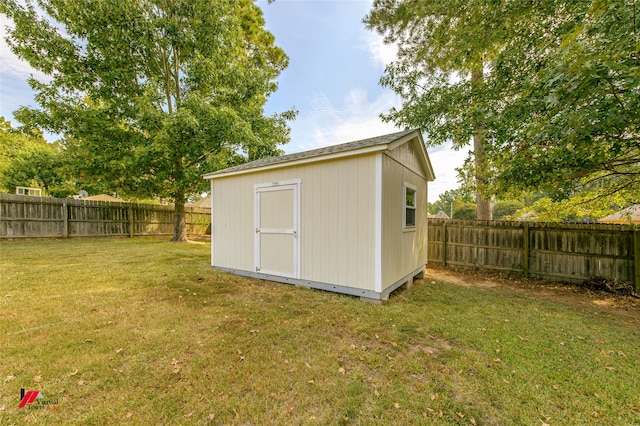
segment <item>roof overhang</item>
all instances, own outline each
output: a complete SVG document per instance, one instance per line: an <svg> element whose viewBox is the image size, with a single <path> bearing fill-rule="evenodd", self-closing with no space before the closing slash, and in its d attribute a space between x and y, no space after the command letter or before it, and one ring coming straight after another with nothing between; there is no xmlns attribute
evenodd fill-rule
<svg viewBox="0 0 640 426"><path fill-rule="evenodd" d="M423 167L427 174L426 179L432 182L435 178L434 172L426 151L420 130L415 130L399 138L392 141L371 146L310 157L245 169L233 170L226 172L223 170L205 174L202 178L211 180L246 174L259 172L320 162L369 154L391 150L405 143L409 142L413 139L417 138L418 156Z"/></svg>
<svg viewBox="0 0 640 426"><path fill-rule="evenodd" d="M259 172L286 167L289 167L318 162L354 156L368 154L385 150L387 145L380 145L354 150L335 153L325 155L279 163L246 169L226 172L215 172L203 175L204 179L214 179L233 176L236 175Z"/></svg>

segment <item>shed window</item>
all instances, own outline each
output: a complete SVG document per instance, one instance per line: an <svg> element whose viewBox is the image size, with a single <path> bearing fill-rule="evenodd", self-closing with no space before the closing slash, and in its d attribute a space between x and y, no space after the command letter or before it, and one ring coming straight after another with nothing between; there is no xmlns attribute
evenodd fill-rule
<svg viewBox="0 0 640 426"><path fill-rule="evenodd" d="M404 183L404 215L403 228L415 228L416 222L416 188L408 183Z"/></svg>

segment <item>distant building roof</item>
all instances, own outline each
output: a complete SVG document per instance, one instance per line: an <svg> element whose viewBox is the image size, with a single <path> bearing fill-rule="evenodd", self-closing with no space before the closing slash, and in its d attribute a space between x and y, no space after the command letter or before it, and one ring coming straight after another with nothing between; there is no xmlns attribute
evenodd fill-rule
<svg viewBox="0 0 640 426"><path fill-rule="evenodd" d="M604 223L618 223L622 224L627 223L640 223L640 204L636 204L626 208L618 212L599 219L599 222Z"/></svg>
<svg viewBox="0 0 640 426"><path fill-rule="evenodd" d="M441 219L450 219L450 218L444 211L440 210L437 214L433 215L432 214L428 214L428 218Z"/></svg>
<svg viewBox="0 0 640 426"><path fill-rule="evenodd" d="M197 201L191 203L187 203L186 202L185 207L194 207L207 208L211 208L211 200L208 196Z"/></svg>
<svg viewBox="0 0 640 426"><path fill-rule="evenodd" d="M124 200L119 198L115 197L105 194L98 194L100 195L89 196L81 199L86 200L100 201L117 202L124 202Z"/></svg>

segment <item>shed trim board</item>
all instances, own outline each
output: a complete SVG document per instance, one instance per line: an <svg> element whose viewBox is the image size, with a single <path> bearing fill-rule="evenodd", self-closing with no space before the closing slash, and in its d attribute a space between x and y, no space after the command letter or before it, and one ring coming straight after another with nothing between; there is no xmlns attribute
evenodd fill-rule
<svg viewBox="0 0 640 426"><path fill-rule="evenodd" d="M417 156L419 159L423 167L428 174L427 176L415 170L408 165L404 164L394 157L390 155L390 152L387 152L387 156L388 155L395 160L400 162L403 166L408 168L415 172L415 173L428 180L434 180L435 176L433 172L433 168L430 162L430 160L423 141L421 135L419 139L420 140L419 147L421 154ZM414 137L413 135L409 134L404 137L397 140L391 143L387 146L388 151L393 151L394 149L403 144Z"/></svg>
<svg viewBox="0 0 640 426"><path fill-rule="evenodd" d="M403 164L401 160L397 158L389 152L384 152L384 155L395 161L399 164L411 171L417 175L424 179L427 179L427 176L423 173L411 166L412 165Z"/></svg>
<svg viewBox="0 0 640 426"><path fill-rule="evenodd" d="M382 292L382 212L382 171L382 156L380 155L376 157L375 172L375 235L374 239L375 249L375 289L378 293Z"/></svg>
<svg viewBox="0 0 640 426"><path fill-rule="evenodd" d="M403 196L404 200L402 208L403 220L403 232L416 232L416 218L417 202L418 194L416 186L406 181L403 181ZM407 195L408 190L412 190L414 194L413 206L408 205L406 201ZM407 209L412 209L414 213L413 214L413 224L407 224Z"/></svg>
<svg viewBox="0 0 640 426"><path fill-rule="evenodd" d="M427 183L435 177L419 130L411 130L288 155L257 160L204 175L211 181L212 214L212 265L217 269L246 276L332 291L375 300L384 300L393 291L422 273L426 265ZM415 227L406 228L406 187L414 189Z"/></svg>
<svg viewBox="0 0 640 426"><path fill-rule="evenodd" d="M407 283L414 278L422 278L424 275L424 267L420 267L398 280L382 292L368 290L315 281L284 277L282 276L223 267L215 266L215 269L225 272L233 273L237 275L253 278L305 287L356 296L367 299L380 300L386 300L392 292Z"/></svg>
<svg viewBox="0 0 640 426"><path fill-rule="evenodd" d="M215 219L214 214L214 184L212 179L210 182L210 191L211 223L211 264L215 266L215 248L216 240L214 237L214 228L213 224Z"/></svg>

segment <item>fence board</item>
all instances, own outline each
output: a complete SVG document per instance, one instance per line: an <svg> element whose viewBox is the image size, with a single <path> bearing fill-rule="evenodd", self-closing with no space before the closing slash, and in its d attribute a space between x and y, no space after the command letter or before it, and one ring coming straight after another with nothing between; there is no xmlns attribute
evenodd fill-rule
<svg viewBox="0 0 640 426"><path fill-rule="evenodd" d="M597 276L629 283L638 289L640 285L640 261L638 231L631 225L531 223L519 222L468 221L437 219L429 219L428 256L430 262L481 269L504 270L544 279L580 282Z"/></svg>
<svg viewBox="0 0 640 426"><path fill-rule="evenodd" d="M115 236L173 235L173 206L164 206L144 204L36 197L0 193L0 239L15 238L42 238ZM210 209L185 207L188 234L203 235L210 232Z"/></svg>

